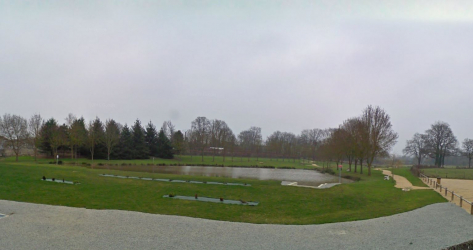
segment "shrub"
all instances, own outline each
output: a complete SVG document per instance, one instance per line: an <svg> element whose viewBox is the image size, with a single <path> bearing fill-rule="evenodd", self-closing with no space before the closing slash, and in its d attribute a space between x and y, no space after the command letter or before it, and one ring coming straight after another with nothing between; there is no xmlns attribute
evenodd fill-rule
<svg viewBox="0 0 473 250"><path fill-rule="evenodd" d="M62 159L61 161L60 159L58 162L59 165L62 165L63 163Z"/></svg>

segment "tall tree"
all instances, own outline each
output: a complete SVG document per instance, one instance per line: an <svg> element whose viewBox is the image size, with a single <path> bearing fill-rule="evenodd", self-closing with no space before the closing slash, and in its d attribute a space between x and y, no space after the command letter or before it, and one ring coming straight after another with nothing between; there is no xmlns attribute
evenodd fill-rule
<svg viewBox="0 0 473 250"><path fill-rule="evenodd" d="M175 127L172 123L171 121L165 121L162 126L161 128L165 134L171 142L172 143L174 139L173 137L175 132Z"/></svg>
<svg viewBox="0 0 473 250"><path fill-rule="evenodd" d="M14 152L16 157L16 161L18 161L21 149L25 147L28 143L29 134L28 131L28 123L26 119L18 115L4 114L2 118L0 118L0 136L3 136L5 138L7 146Z"/></svg>
<svg viewBox="0 0 473 250"><path fill-rule="evenodd" d="M412 139L407 141L406 146L403 150L404 155L410 155L415 157L417 161L417 165L421 165L422 161L422 159L426 156L427 152L426 143L426 135L415 133Z"/></svg>
<svg viewBox="0 0 473 250"><path fill-rule="evenodd" d="M146 128L145 136L145 140L149 151L149 155L153 156L158 157L159 150L158 147L158 135L155 127L152 123L150 120Z"/></svg>
<svg viewBox="0 0 473 250"><path fill-rule="evenodd" d="M37 160L37 154L38 148L40 145L41 134L40 134L43 121L42 117L38 114L35 114L30 118L29 123L29 127L28 125L32 145L34 150L34 158L36 162Z"/></svg>
<svg viewBox="0 0 473 250"><path fill-rule="evenodd" d="M303 147L303 153L305 157L310 158L314 161L316 157L316 153L317 149L321 145L322 141L326 138L326 131L322 129L316 129L318 128L314 129L306 129L301 132L300 139L301 146Z"/></svg>
<svg viewBox="0 0 473 250"><path fill-rule="evenodd" d="M250 129L239 132L241 133L237 136L240 142L240 146L248 152L248 161L251 154L253 152L255 152L257 157L261 146L262 144L262 139L261 128L259 127L250 127Z"/></svg>
<svg viewBox="0 0 473 250"><path fill-rule="evenodd" d="M50 118L45 122L43 124L40 131L40 138L41 136L39 149L43 152L48 154L51 156L55 156L52 148L50 143L52 134L54 130L56 130L58 126L56 121L54 118Z"/></svg>
<svg viewBox="0 0 473 250"><path fill-rule="evenodd" d="M438 121L430 126L432 127L426 131L426 146L428 154L431 158L435 159L435 165L439 167L444 166L445 157L454 154L457 150L457 140L452 131L448 123Z"/></svg>
<svg viewBox="0 0 473 250"><path fill-rule="evenodd" d="M97 116L94 121L90 121L89 124L88 129L87 146L89 149L91 156L92 164L93 166L94 155L96 150L96 146L103 141L104 137L104 130L103 125L99 118Z"/></svg>
<svg viewBox="0 0 473 250"><path fill-rule="evenodd" d="M104 142L107 149L107 160L110 160L110 156L115 146L119 143L120 135L120 131L118 123L113 120L113 119L106 120L105 126L104 141Z"/></svg>
<svg viewBox="0 0 473 250"><path fill-rule="evenodd" d="M184 154L185 152L185 143L184 136L180 130L179 129L176 133L175 131L173 138L174 138L174 142L171 144L173 144L174 152L177 155Z"/></svg>
<svg viewBox="0 0 473 250"><path fill-rule="evenodd" d="M74 137L72 129L74 123L77 118L76 116L71 113L70 112L66 118L65 117L67 128L68 128L67 133L68 131L68 139L69 145L71 152L71 159L75 158L74 157L74 147L76 143L75 137Z"/></svg>
<svg viewBox="0 0 473 250"><path fill-rule="evenodd" d="M145 138L145 133L140 121L140 120L137 119L134 124L132 128L132 146L133 158L136 159L145 159L149 158L149 150L146 143Z"/></svg>
<svg viewBox="0 0 473 250"><path fill-rule="evenodd" d="M210 136L210 121L205 117L198 117L192 122L190 135L191 137L192 145L195 145L196 148L199 149L202 159L203 162L204 160L204 151L206 147L208 144Z"/></svg>
<svg viewBox="0 0 473 250"><path fill-rule="evenodd" d="M158 157L166 159L172 159L173 157L173 151L172 146L170 141L165 134L163 130L164 129L161 129L158 135L157 141L158 143Z"/></svg>
<svg viewBox="0 0 473 250"><path fill-rule="evenodd" d="M366 125L367 132L369 136L369 141L367 153L368 175L371 176L371 169L373 161L376 156L386 155L391 148L396 142L398 137L398 134L392 130L392 126L389 115L385 111L379 107L372 107L370 104L364 111L361 119Z"/></svg>
<svg viewBox="0 0 473 250"><path fill-rule="evenodd" d="M69 144L71 148L71 152L73 156L73 158L77 159L77 152L79 148L85 145L86 145L88 133L86 127L85 121L83 117L82 117L72 121L72 123L68 128L69 140Z"/></svg>
<svg viewBox="0 0 473 250"><path fill-rule="evenodd" d="M469 162L468 167L471 168L471 163L473 156L473 139L470 139L466 138L462 143L462 154L468 158Z"/></svg>
<svg viewBox="0 0 473 250"><path fill-rule="evenodd" d="M121 159L126 159L128 160L133 158L132 145L133 141L131 132L128 126L125 124L121 131L118 146L118 157Z"/></svg>
<svg viewBox="0 0 473 250"><path fill-rule="evenodd" d="M67 145L67 126L65 125L59 126L55 123L51 128L49 136L49 144L53 153L53 156L56 158L59 154L58 152L60 147Z"/></svg>

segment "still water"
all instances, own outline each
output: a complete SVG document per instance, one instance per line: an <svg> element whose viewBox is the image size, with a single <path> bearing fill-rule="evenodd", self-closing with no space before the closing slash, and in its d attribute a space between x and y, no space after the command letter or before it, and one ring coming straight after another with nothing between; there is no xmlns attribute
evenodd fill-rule
<svg viewBox="0 0 473 250"><path fill-rule="evenodd" d="M210 167L188 166L162 166L153 168L155 173L198 176L221 177L237 178L242 178L264 180L272 180L294 182L298 182L299 185L317 186L324 183L338 183L338 177L326 174L323 174L313 170L287 169L276 169L254 168L221 167ZM342 178L342 183L349 183L353 181L346 179Z"/></svg>

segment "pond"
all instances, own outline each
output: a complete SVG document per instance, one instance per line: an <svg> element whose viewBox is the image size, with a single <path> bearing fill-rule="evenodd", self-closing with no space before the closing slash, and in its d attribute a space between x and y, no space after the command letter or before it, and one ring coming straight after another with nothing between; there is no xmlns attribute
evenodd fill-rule
<svg viewBox="0 0 473 250"><path fill-rule="evenodd" d="M296 182L300 185L313 186L317 186L324 183L338 183L338 177L326 174L323 174L313 170L291 169L278 169L256 168L221 167L211 167L189 166L160 166L154 168L154 172L157 173L181 175L199 176L218 177L224 177L237 179L242 178L264 180L273 180L289 182ZM349 183L353 181L346 179L342 178L342 183Z"/></svg>

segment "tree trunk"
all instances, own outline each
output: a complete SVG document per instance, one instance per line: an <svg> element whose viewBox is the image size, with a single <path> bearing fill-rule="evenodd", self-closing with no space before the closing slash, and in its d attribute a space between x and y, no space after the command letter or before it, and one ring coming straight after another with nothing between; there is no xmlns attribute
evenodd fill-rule
<svg viewBox="0 0 473 250"><path fill-rule="evenodd" d="M363 174L363 159L360 159L360 174Z"/></svg>

